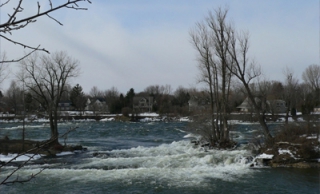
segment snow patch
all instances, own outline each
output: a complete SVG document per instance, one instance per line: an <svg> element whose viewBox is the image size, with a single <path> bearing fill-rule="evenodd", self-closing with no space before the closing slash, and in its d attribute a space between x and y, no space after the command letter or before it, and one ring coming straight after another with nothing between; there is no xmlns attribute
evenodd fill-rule
<svg viewBox="0 0 320 194"><path fill-rule="evenodd" d="M280 155L283 154L289 154L290 156L291 157L295 159L299 159L295 157L290 150L281 149L281 147L278 151L278 152Z"/></svg>
<svg viewBox="0 0 320 194"><path fill-rule="evenodd" d="M139 116L153 117L157 117L160 115L157 113L140 113Z"/></svg>
<svg viewBox="0 0 320 194"><path fill-rule="evenodd" d="M181 122L190 122L191 120L187 117L183 117L178 120Z"/></svg>
<svg viewBox="0 0 320 194"><path fill-rule="evenodd" d="M147 117L139 120L141 122L158 122L162 120L158 118L151 118Z"/></svg>
<svg viewBox="0 0 320 194"><path fill-rule="evenodd" d="M103 119L99 120L102 122L115 121L115 118L105 118Z"/></svg>
<svg viewBox="0 0 320 194"><path fill-rule="evenodd" d="M199 135L197 135L190 133L186 135L182 138L191 138L200 139L201 136Z"/></svg>
<svg viewBox="0 0 320 194"><path fill-rule="evenodd" d="M275 156L271 154L266 154L264 153L259 155L255 158L260 159L271 159Z"/></svg>

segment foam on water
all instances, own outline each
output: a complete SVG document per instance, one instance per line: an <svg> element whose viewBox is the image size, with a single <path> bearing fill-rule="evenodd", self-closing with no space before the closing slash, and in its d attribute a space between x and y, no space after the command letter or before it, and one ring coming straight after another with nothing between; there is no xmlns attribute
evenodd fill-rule
<svg viewBox="0 0 320 194"><path fill-rule="evenodd" d="M117 181L121 180L134 181L141 179L146 179L156 181L163 181L178 186L195 185L204 183L209 179L220 179L228 181L232 181L241 176L251 173L252 171L249 166L246 156L250 155L247 151L243 150L226 151L216 150L212 150L205 152L198 148L194 148L192 144L187 141L180 141L169 144L165 144L155 147L139 147L121 150L115 150L107 152L101 152L99 157L90 158L86 159L79 164L72 167L74 169L62 169L66 176L77 177L78 181L92 179L96 181L102 180L107 181ZM58 172L54 169L48 169L46 173L52 173L52 177L56 173L60 175L61 171Z"/></svg>
<svg viewBox="0 0 320 194"><path fill-rule="evenodd" d="M32 154L28 154L20 155L18 157L18 154L14 154L2 155L0 153L0 161L5 162L7 162L13 160L14 162L21 161L26 161L30 159L31 157L31 160L36 160L42 157L40 156L42 155L36 154L37 155Z"/></svg>
<svg viewBox="0 0 320 194"><path fill-rule="evenodd" d="M9 127L5 127L1 129L9 130L12 130L23 129L23 126L21 125L17 125L19 126ZM34 128L42 128L46 125L25 125L24 127L25 129Z"/></svg>
<svg viewBox="0 0 320 194"><path fill-rule="evenodd" d="M202 151L204 149L196 148L188 141L179 141L168 144L164 144L154 147L144 147L140 146L135 148L100 152L97 157L85 158L76 165L61 167L53 165L41 173L40 177L45 177L49 179L58 179L62 176L65 182L85 182L89 181L96 182L122 182L128 184L133 182L142 181L150 184L155 183L159 183L177 187L194 186L205 186L212 179L220 179L226 181L235 181L240 177L250 174L254 172L249 166L251 165L245 157L251 154L245 150L238 150L228 151L216 150ZM31 168L20 172L26 176L35 173L40 169Z"/></svg>
<svg viewBox="0 0 320 194"><path fill-rule="evenodd" d="M17 125L8 127L4 127L0 129L8 130L12 130L23 129L23 128L28 129L35 129L48 127L48 128L50 127L48 123L44 123L38 122L41 124L37 124L29 123L25 124L25 125L24 127L21 123L21 125ZM77 125L77 124L70 122L65 122L63 123L58 123L58 126L70 126Z"/></svg>

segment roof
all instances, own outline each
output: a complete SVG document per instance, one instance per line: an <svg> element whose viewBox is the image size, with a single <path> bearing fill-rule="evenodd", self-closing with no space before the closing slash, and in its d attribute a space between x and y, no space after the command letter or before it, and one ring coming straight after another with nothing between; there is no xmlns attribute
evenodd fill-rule
<svg viewBox="0 0 320 194"><path fill-rule="evenodd" d="M250 102L249 104L249 100L247 97L240 105L235 108L247 108L251 107Z"/></svg>

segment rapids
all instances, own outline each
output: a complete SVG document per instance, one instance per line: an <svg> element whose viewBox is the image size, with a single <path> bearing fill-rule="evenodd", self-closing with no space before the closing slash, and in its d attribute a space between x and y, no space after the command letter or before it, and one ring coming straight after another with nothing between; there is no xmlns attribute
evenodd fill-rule
<svg viewBox="0 0 320 194"><path fill-rule="evenodd" d="M88 151L63 153L53 158L42 157L32 161L19 172L19 177L26 177L37 172L41 169L46 168L43 172L30 182L23 184L15 184L11 186L0 186L1 193L175 193L179 192L184 193L319 193L319 171L304 169L290 169L250 168L253 156L246 146L256 137L260 135L258 125L239 124L235 125L231 134L232 138L239 142L240 146L236 149L231 151L219 150L209 150L199 147L195 147L190 141L191 135L185 132L186 123L182 122L134 123L108 122L72 122L60 124L61 133L71 127L77 125L78 129L70 134L67 140L60 140L61 144L65 141L69 144L82 144ZM48 137L49 128L43 123L31 123L26 128L26 137L31 139L42 140ZM19 138L21 134L21 124L13 123L7 123L0 126L0 137L6 135L12 138ZM0 180L15 168L14 165L1 169Z"/></svg>

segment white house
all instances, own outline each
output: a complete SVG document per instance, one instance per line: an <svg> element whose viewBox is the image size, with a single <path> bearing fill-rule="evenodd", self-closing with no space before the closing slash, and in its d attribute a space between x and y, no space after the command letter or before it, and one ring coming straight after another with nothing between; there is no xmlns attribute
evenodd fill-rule
<svg viewBox="0 0 320 194"><path fill-rule="evenodd" d="M103 98L88 98L87 101L85 109L87 111L91 111L96 112L96 111L100 112L107 113L109 112L108 107L108 106L105 99Z"/></svg>

